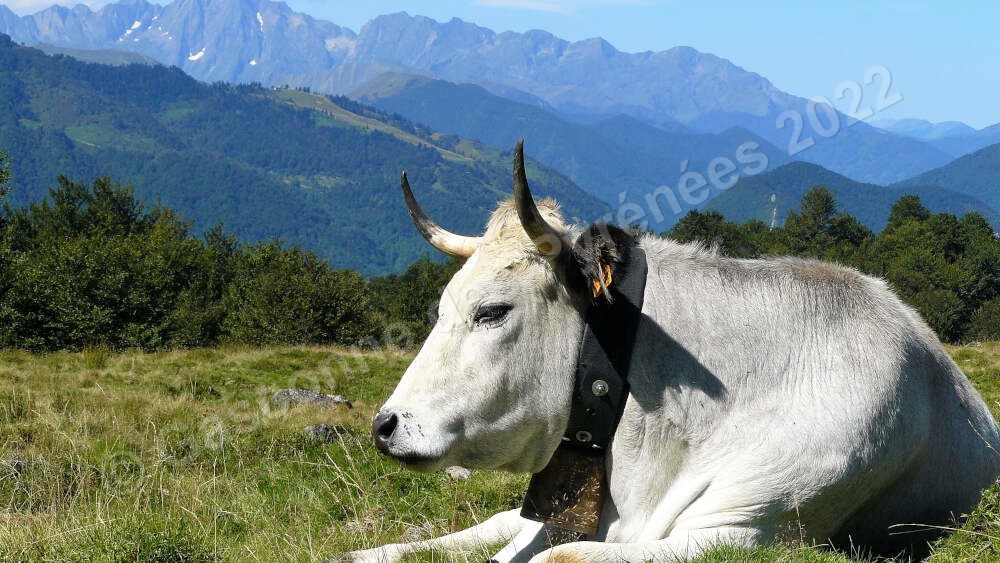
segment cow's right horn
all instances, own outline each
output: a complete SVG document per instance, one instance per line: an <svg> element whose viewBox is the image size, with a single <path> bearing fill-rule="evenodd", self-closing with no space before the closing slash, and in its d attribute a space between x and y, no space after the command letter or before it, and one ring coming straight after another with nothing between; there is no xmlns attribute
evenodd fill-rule
<svg viewBox="0 0 1000 563"><path fill-rule="evenodd" d="M470 257L480 245L482 241L481 237L470 237L454 234L442 228L429 218L416 201L408 182L407 176L404 170L401 179L401 185L408 212L416 228L427 241L439 250L451 256L462 259Z"/></svg>
<svg viewBox="0 0 1000 563"><path fill-rule="evenodd" d="M525 231L532 240L540 253L547 258L554 258L560 254L565 246L559 231L552 227L544 218L539 211L528 186L524 163L523 146L524 142L522 138L516 145L514 157L513 184L515 207L521 223Z"/></svg>

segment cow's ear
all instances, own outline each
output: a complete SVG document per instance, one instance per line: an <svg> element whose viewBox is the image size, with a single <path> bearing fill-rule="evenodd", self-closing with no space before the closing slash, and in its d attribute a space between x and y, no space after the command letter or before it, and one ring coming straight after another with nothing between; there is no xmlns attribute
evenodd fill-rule
<svg viewBox="0 0 1000 563"><path fill-rule="evenodd" d="M627 262L630 248L633 244L633 237L620 228L604 223L595 223L582 232L572 247L571 267L577 275L573 276L581 286L580 290L585 291L595 300L601 299L612 300L609 290L621 265Z"/></svg>

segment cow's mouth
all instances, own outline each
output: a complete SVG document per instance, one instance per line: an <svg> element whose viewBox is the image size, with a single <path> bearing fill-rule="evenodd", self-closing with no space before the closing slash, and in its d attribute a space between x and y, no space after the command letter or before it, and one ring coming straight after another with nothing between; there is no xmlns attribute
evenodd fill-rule
<svg viewBox="0 0 1000 563"><path fill-rule="evenodd" d="M390 456L408 468L417 471L432 471L438 466L441 460L440 456L428 456L412 454L402 455L390 455Z"/></svg>

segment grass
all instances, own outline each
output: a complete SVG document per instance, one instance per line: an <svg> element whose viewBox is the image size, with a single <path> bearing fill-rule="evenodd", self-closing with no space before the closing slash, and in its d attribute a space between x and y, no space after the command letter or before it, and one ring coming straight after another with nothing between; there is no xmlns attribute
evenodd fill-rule
<svg viewBox="0 0 1000 563"><path fill-rule="evenodd" d="M126 148L146 152L155 151L159 146L155 140L130 132L118 130L111 123L89 123L66 126L64 133L73 141L97 148L105 147Z"/></svg>
<svg viewBox="0 0 1000 563"><path fill-rule="evenodd" d="M442 474L425 475L408 472L375 452L368 436L368 422L411 358L401 354L360 355L324 348L225 349L113 354L103 350L35 355L14 351L0 352L0 557L6 561L317 561L351 550L438 535L469 526L498 511L520 505L527 477L476 471L467 481L454 481ZM939 541L931 561L1000 561L1000 489L993 488L963 528ZM1000 396L1000 343L949 349L997 413ZM796 561L829 563L855 561L844 555L798 545L773 545L749 552L720 548L706 555L701 561ZM268 399L276 389L295 387L346 395L354 409L271 408ZM302 432L305 426L321 422L335 426L339 438L331 444L312 443ZM417 559L446 560L442 555L426 554ZM469 559L483 560L485 551Z"/></svg>
<svg viewBox="0 0 1000 563"><path fill-rule="evenodd" d="M332 102L328 97L292 89L269 90L268 95L274 99L288 103L296 107L314 110L326 116L319 118L318 124L325 126L343 126L365 128L382 132L414 145L432 149L440 154L443 158L457 162L470 162L472 158L430 143L419 137L389 124L353 113Z"/></svg>

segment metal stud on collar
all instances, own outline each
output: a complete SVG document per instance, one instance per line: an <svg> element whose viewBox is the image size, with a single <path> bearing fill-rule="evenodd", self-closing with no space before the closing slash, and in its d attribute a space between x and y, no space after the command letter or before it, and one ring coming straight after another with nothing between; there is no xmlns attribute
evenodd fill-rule
<svg viewBox="0 0 1000 563"><path fill-rule="evenodd" d="M602 397L608 394L609 390L609 386L607 382L601 379L593 381L592 388L592 393L597 397Z"/></svg>

